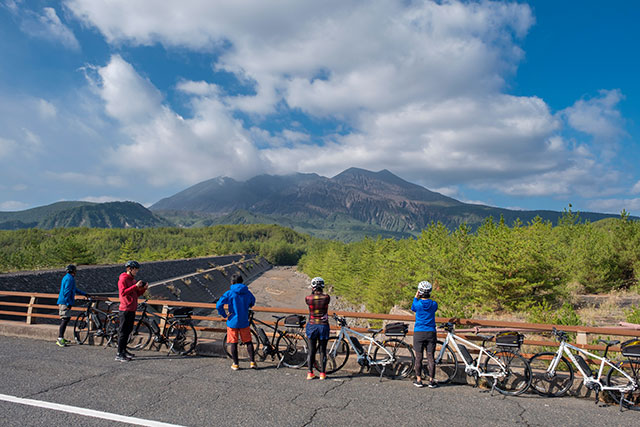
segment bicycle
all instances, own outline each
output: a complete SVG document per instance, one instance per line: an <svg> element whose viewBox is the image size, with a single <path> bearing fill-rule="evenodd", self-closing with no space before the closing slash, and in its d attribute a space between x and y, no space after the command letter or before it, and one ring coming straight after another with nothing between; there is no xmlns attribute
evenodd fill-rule
<svg viewBox="0 0 640 427"><path fill-rule="evenodd" d="M195 349L197 342L197 334L192 322L193 309L188 307L173 307L169 308L166 320L161 328L156 319L149 316L148 305L147 300L138 304L138 310L141 310L141 315L136 317L133 329L130 335L127 345L127 349L132 350L139 350L145 348L151 341L153 336L152 347L157 346L159 350L164 344L168 349L168 354L174 353L180 355L188 355ZM157 317L163 317L155 313L150 313Z"/></svg>
<svg viewBox="0 0 640 427"><path fill-rule="evenodd" d="M498 343L498 348L495 352L485 347L487 341L492 340L495 336L483 335L478 335L482 340L482 345L475 344L455 334L454 323L448 322L442 326L448 332L444 342L437 341L435 361L436 365L436 381L440 383L447 383L455 377L458 367L456 353L459 355L465 366L465 373L475 379L477 387L480 378L485 378L491 387L491 391L496 390L504 395L520 395L528 389L531 383L531 369L527 360L517 352L504 347ZM471 355L467 347L468 345L479 353L475 360ZM455 353L451 348L455 349Z"/></svg>
<svg viewBox="0 0 640 427"><path fill-rule="evenodd" d="M91 337L106 340L105 346L109 346L113 343L117 343L119 321L117 312L111 312L110 307L117 302L105 301L107 312L96 308L100 301L88 296L86 298L88 302L85 311L76 317L73 330L75 340L79 344L84 344Z"/></svg>
<svg viewBox="0 0 640 427"><path fill-rule="evenodd" d="M340 327L339 335L330 337L327 346L327 375L336 372L345 365L350 355L350 347L357 356L357 362L361 366L361 370L366 367L370 369L372 366L380 375L380 381L385 374L391 378L404 378L411 373L415 357L412 349L403 341L394 338L381 342L375 338L384 328L368 329L369 336L349 328L345 318L334 313L333 318ZM360 341L361 339L368 342L368 348L364 348Z"/></svg>
<svg viewBox="0 0 640 427"><path fill-rule="evenodd" d="M280 316L273 315L275 322L274 326L268 324L256 318L254 310L249 310L249 321L251 330L252 340L254 343L254 351L259 360L263 361L269 356L274 360L278 360L277 368L281 365L291 368L299 368L303 366L307 363L309 344L307 339L302 330L306 321L306 317L298 315ZM247 358L248 356L245 343L239 343L238 348L238 353L239 357ZM225 334L223 343L225 351L228 357L231 358L231 354L227 344L227 334ZM262 325L271 330L271 341L268 337ZM288 328L283 331L279 329L279 324L284 319L284 328Z"/></svg>
<svg viewBox="0 0 640 427"><path fill-rule="evenodd" d="M574 375L572 363L583 377L583 384L587 389L595 391L597 404L599 400L599 395L602 391L606 391L612 399L620 404L620 410L624 407L636 410L640 409L640 393L638 389L640 382L640 341L631 340L623 343L622 355L628 358L626 364L631 371L631 376L622 369L626 362L615 363L606 357L610 346L619 344L620 340L597 340L606 345L604 355L601 357L568 343L568 335L565 331L557 330L554 326L552 333L560 344L557 352L540 352L530 358L530 364L534 373L532 384L533 388L538 394L549 397L557 397L566 394L573 383ZM601 361L598 370L595 374L582 355ZM606 377L603 382L603 376L605 365L610 367ZM565 358L563 354L567 355L569 359Z"/></svg>

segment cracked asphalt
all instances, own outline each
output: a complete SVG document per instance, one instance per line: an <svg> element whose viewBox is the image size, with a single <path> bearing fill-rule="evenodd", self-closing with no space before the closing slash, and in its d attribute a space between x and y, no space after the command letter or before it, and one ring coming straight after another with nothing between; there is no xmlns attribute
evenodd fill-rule
<svg viewBox="0 0 640 427"><path fill-rule="evenodd" d="M229 362L223 358L166 357L166 353L139 352L135 362L123 363L113 361L115 349L74 345L64 349L56 347L52 342L0 336L0 393L15 396L70 405L152 420L192 426L234 425L286 426L362 425L373 426L403 425L518 426L638 425L640 413L594 404L593 400L573 398L547 399L532 395L513 397L493 395L466 385L443 386L437 389L416 389L410 381L379 380L376 376L351 372L337 373L325 381L305 381L306 370L276 369L274 364L264 362L257 371L246 369L231 372ZM66 425L89 426L123 425L115 422L0 401L0 426L35 426Z"/></svg>

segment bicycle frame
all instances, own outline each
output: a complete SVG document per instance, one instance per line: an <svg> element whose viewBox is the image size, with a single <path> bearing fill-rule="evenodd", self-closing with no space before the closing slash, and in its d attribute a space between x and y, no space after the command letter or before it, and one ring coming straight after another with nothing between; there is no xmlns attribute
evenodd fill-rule
<svg viewBox="0 0 640 427"><path fill-rule="evenodd" d="M485 377L502 378L506 376L507 370L503 362L494 356L484 347L473 343L456 335L452 331L447 331L447 336L441 348L440 353L436 357L436 364L439 363L444 355L446 348L449 344L454 348L460 359L465 365L465 372L469 375L480 377ZM471 364L467 362L462 351L458 345L459 342L480 352L474 364ZM483 360L483 356L491 360L501 368L499 372L484 372L480 367Z"/></svg>
<svg viewBox="0 0 640 427"><path fill-rule="evenodd" d="M555 371L563 353L567 355L573 364L583 377L583 383L585 387L590 388L596 385L602 390L614 390L622 393L632 391L636 389L638 385L636 384L634 379L608 359L594 354L579 348L565 341L561 341L560 345L547 370L551 375L555 375ZM614 387L607 386L600 381L602 377L605 365L609 366L617 371L630 381L628 387L622 387L618 386ZM575 356L570 350L572 350L595 359L600 360L600 365L596 376L591 375L587 372L585 372L578 361Z"/></svg>
<svg viewBox="0 0 640 427"><path fill-rule="evenodd" d="M336 342L339 343L343 340L348 343L358 357L358 359L365 358L367 362L367 364L371 366L376 365L386 366L394 362L394 357L384 346L372 337L353 330L345 326L341 326L340 332L337 338ZM388 357L380 361L373 360L370 356L374 345L385 353ZM360 339L361 338L367 340L369 344L366 350L361 351L352 343L352 338ZM329 353L333 352L332 356L335 357L337 350L337 345L335 348L331 349Z"/></svg>

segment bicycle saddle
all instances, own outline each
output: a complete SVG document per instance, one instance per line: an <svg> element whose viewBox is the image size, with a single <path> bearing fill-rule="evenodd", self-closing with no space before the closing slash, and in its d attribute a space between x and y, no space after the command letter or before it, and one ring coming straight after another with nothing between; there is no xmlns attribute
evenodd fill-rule
<svg viewBox="0 0 640 427"><path fill-rule="evenodd" d="M600 339L597 341L605 344L608 346L616 345L620 343L620 340L608 340Z"/></svg>
<svg viewBox="0 0 640 427"><path fill-rule="evenodd" d="M105 301L105 303L107 306L108 307L112 306L112 305L117 303L118 302L110 301Z"/></svg>
<svg viewBox="0 0 640 427"><path fill-rule="evenodd" d="M382 331L384 329L382 328L369 328L368 331L370 333L376 334Z"/></svg>
<svg viewBox="0 0 640 427"><path fill-rule="evenodd" d="M495 335L487 335L477 334L477 337L482 338L483 341L489 341L493 339Z"/></svg>

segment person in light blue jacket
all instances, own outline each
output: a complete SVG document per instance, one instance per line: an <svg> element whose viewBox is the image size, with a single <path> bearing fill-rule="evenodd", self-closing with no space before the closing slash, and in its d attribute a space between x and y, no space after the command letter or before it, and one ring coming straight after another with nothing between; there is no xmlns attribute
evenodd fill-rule
<svg viewBox="0 0 640 427"><path fill-rule="evenodd" d="M227 332L227 343L229 346L233 361L231 368L234 370L239 370L238 351L238 344L239 338L246 345L250 360L250 368L256 369L254 346L251 340L251 335L249 325L249 310L255 303L255 297L244 283L241 275L237 274L232 276L230 290L224 293L217 303L216 308L221 317L226 318ZM228 313L225 311L224 304L228 305Z"/></svg>
<svg viewBox="0 0 640 427"><path fill-rule="evenodd" d="M414 298L411 309L415 312L414 338L415 366L416 380L413 384L417 387L423 387L422 378L422 363L424 350L426 350L426 354L428 373L430 378L428 384L431 389L437 386L435 379L435 362L434 355L437 338L436 331L435 314L438 308L438 304L430 298L433 287L431 283L427 281L423 281L418 284L418 289Z"/></svg>
<svg viewBox="0 0 640 427"><path fill-rule="evenodd" d="M67 274L62 278L61 287L57 303L59 307L59 313L61 320L59 328L59 336L56 342L57 346L64 347L66 346L71 342L64 339L64 334L71 317L71 309L75 301L75 297L76 293L87 297L87 294L76 287L75 277L77 269L75 265L71 264L66 267Z"/></svg>

